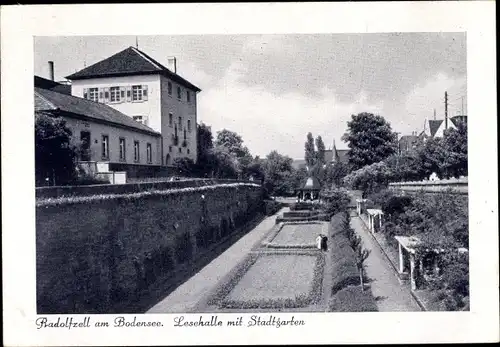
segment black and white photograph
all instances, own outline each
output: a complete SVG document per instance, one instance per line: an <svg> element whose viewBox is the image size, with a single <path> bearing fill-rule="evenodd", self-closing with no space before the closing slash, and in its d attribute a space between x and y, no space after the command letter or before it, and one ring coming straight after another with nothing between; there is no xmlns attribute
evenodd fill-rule
<svg viewBox="0 0 500 347"><path fill-rule="evenodd" d="M182 329L183 334L215 333L215 328L294 329L304 334L312 316L359 314L374 323L386 313L471 314L477 295L472 287L473 254L481 253L472 239L482 233L481 220L473 217L474 180L497 181L497 173L479 169L483 162L494 159L496 148L483 147L478 154L478 127L495 127L495 110L474 108L470 95L477 95L470 66L471 36L465 29L427 30L299 32L144 33L140 31L44 34L43 30L31 36L30 90L24 96L32 111L21 117L32 126L20 142L32 142L31 171L22 170L31 186L33 238L30 242L33 277L32 297L34 318L30 324L37 332L85 334L84 329L141 330ZM498 208L486 199L483 206L489 213Z"/></svg>
<svg viewBox="0 0 500 347"><path fill-rule="evenodd" d="M230 312L244 310L331 312L469 310L468 239L468 191L466 33L386 33L376 34L142 36L130 37L34 37L35 154L37 209L37 309L39 313L113 313Z"/></svg>

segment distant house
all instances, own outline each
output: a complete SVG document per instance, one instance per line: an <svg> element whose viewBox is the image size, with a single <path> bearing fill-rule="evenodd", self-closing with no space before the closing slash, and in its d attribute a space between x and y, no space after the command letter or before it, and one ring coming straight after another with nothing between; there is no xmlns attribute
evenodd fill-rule
<svg viewBox="0 0 500 347"><path fill-rule="evenodd" d="M324 151L325 164L332 164L337 162L348 163L348 156L347 154L349 150L347 149L337 149L334 141L333 145L333 149L329 149ZM292 162L292 166L296 169L308 168L307 167L305 159L296 159Z"/></svg>
<svg viewBox="0 0 500 347"><path fill-rule="evenodd" d="M437 137L442 137L446 128L456 128L459 122L463 122L467 123L467 115L458 115L449 118L447 123L444 119L437 120L435 119L427 121L424 126L424 129L420 135L422 137L432 138Z"/></svg>

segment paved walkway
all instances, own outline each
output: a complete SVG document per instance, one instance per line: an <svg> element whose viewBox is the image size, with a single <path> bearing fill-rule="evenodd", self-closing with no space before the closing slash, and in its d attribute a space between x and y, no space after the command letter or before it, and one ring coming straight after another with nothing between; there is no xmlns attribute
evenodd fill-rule
<svg viewBox="0 0 500 347"><path fill-rule="evenodd" d="M367 276L370 280L370 284L373 296L377 299L377 307L380 312L409 311L422 311L411 294L410 290L407 286L401 285L395 273L393 268L359 217L352 216L351 219L351 224L357 234L361 237L364 247L371 252L365 263Z"/></svg>
<svg viewBox="0 0 500 347"><path fill-rule="evenodd" d="M290 209L284 208L276 214L266 218L253 229L231 246L219 256L180 286L148 311L146 313L170 313L191 312L199 301L212 291L221 279L229 273L232 269L235 266L246 257L256 243L262 239L270 230L274 226L276 216Z"/></svg>

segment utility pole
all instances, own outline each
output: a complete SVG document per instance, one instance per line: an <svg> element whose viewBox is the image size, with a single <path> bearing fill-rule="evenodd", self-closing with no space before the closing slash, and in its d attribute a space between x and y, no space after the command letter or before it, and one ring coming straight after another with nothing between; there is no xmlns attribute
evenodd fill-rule
<svg viewBox="0 0 500 347"><path fill-rule="evenodd" d="M448 127L448 95L446 91L445 92L445 129L449 128Z"/></svg>
<svg viewBox="0 0 500 347"><path fill-rule="evenodd" d="M136 35L136 49L138 49L138 38Z"/></svg>
<svg viewBox="0 0 500 347"><path fill-rule="evenodd" d="M461 110L461 114L463 117L464 113L464 96L462 96L461 99L461 107L462 105Z"/></svg>

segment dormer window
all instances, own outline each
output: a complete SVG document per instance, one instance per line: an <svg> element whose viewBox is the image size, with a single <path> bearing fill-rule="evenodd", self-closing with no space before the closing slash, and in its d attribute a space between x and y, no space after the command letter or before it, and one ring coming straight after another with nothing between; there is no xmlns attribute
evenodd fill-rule
<svg viewBox="0 0 500 347"><path fill-rule="evenodd" d="M111 87L110 90L110 102L120 102L121 100L121 92L120 87Z"/></svg>

